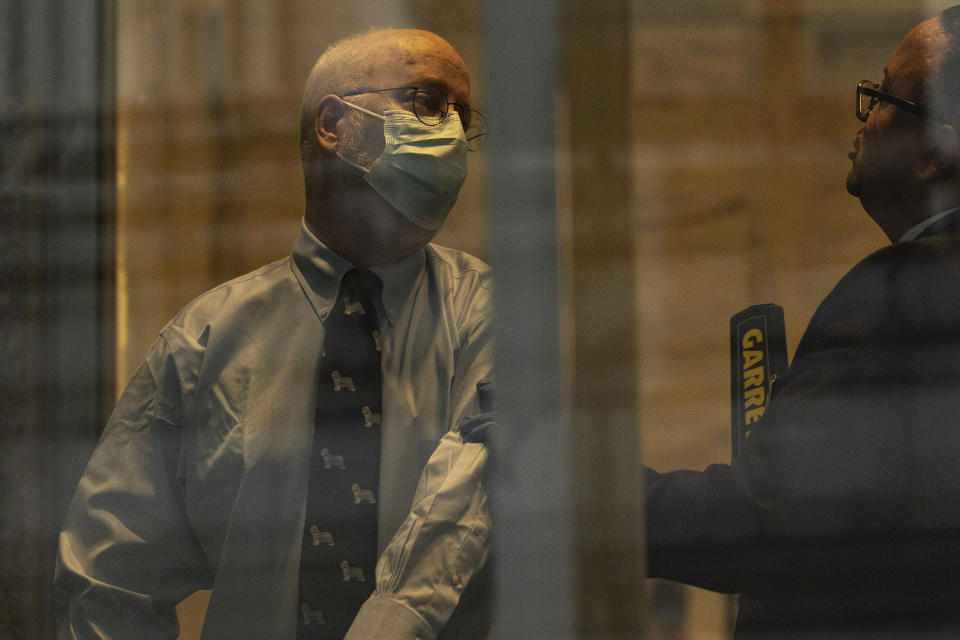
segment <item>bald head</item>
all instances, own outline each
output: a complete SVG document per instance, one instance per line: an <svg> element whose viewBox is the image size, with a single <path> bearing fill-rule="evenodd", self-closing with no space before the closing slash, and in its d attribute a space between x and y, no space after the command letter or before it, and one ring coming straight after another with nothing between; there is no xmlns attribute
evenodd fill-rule
<svg viewBox="0 0 960 640"><path fill-rule="evenodd" d="M454 48L445 40L432 32L414 29L384 29L349 36L329 46L316 62L307 79L301 106L300 134L302 159L307 160L317 153L314 131L314 120L323 97L330 94L338 96L365 89L381 89L404 85L403 77L415 77L417 65L428 59L443 73L468 77L465 64ZM437 77L431 84L442 84Z"/></svg>
<svg viewBox="0 0 960 640"><path fill-rule="evenodd" d="M438 229L421 226L393 206L363 175L384 151L386 143L384 115L389 111L412 111L414 93L408 88L435 88L449 101L470 109L470 83L465 64L452 46L440 37L427 31L390 29L354 35L330 46L315 64L307 81L301 108L301 158L304 174L306 223L316 236L334 251L360 267L386 263L417 251L430 241Z"/></svg>
<svg viewBox="0 0 960 640"><path fill-rule="evenodd" d="M960 126L960 6L954 6L943 11L935 20L937 33L930 55L934 57L932 67L934 71L925 87L928 103L932 105L933 112L940 116L943 121L955 126Z"/></svg>
<svg viewBox="0 0 960 640"><path fill-rule="evenodd" d="M894 242L907 230L938 212L960 205L960 65L960 7L954 7L918 25L908 33L888 61L879 88L882 93L923 106L927 114L920 114L882 97L872 104L850 152L852 163L847 179L848 191L859 198L863 207Z"/></svg>

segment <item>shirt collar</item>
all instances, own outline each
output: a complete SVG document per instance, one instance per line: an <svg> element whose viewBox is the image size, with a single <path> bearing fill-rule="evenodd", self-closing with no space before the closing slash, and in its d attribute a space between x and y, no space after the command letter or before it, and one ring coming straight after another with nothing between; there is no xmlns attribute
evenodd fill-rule
<svg viewBox="0 0 960 640"><path fill-rule="evenodd" d="M293 247L293 258L303 277L304 288L321 320L325 321L335 303L343 274L356 266L324 245L306 226L305 220L301 218L301 229ZM419 279L425 271L426 258L425 251L421 249L396 261L370 268L383 282L382 300L378 302L384 314L392 325L396 323Z"/></svg>
<svg viewBox="0 0 960 640"><path fill-rule="evenodd" d="M927 229L942 219L951 214L960 211L960 207L950 209L934 215L913 226L900 238L899 242L905 242L914 240L921 236Z"/></svg>

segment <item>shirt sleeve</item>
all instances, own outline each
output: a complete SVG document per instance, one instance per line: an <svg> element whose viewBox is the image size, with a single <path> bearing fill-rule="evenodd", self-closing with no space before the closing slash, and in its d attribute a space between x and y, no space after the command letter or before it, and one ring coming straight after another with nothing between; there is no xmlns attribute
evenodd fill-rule
<svg viewBox="0 0 960 640"><path fill-rule="evenodd" d="M205 558L186 516L180 484L177 477L183 404L181 376L163 338L157 340L124 392L82 476L60 534L54 588L60 638L177 638L179 628L174 605L196 590L209 587L211 581Z"/></svg>
<svg viewBox="0 0 960 640"><path fill-rule="evenodd" d="M421 475L409 514L381 555L376 570L376 590L361 608L347 635L346 640L403 640L436 638L453 613L470 581L483 567L487 558L491 525L488 509L486 488L483 479L489 453L484 444L464 443L456 426L462 417L478 413L477 383L492 376L492 321L488 304L479 304L475 313L476 320L466 330L457 359L455 374L451 384L452 409L449 428L429 459Z"/></svg>
<svg viewBox="0 0 960 640"><path fill-rule="evenodd" d="M347 635L347 640L390 640L435 638L453 612L465 587L486 562L490 529L486 492L482 480L488 456L487 447L478 443L464 444L457 432L451 431L444 436L429 460L420 479L412 510L379 559L376 572L376 590L362 607Z"/></svg>

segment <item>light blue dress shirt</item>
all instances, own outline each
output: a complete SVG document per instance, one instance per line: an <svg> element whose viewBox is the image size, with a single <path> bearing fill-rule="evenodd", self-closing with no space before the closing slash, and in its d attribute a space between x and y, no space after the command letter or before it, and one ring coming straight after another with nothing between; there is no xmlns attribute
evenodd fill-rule
<svg viewBox="0 0 960 640"><path fill-rule="evenodd" d="M342 275L353 266L319 242L303 225L290 256L209 291L188 304L163 330L121 397L80 482L61 533L55 589L62 638L176 638L175 604L198 589L214 589L202 632L205 639L294 638L296 626L299 559L315 406L315 380L324 339L324 321L334 304ZM477 413L476 383L492 373L491 269L467 254L431 244L409 257L371 269L384 281L380 311L383 399L379 537L382 552L398 530L425 516L437 518L437 505L451 504L449 494L437 503L427 494L460 485L464 518L486 518L486 496L480 479L482 445L464 445L453 429L462 416ZM400 594L403 613L419 615L424 636L437 632L457 602L463 581L485 559L487 519L444 528L416 525L429 550L417 545L413 535L402 567L394 562L394 574L417 584L410 597ZM439 593L427 615L413 610L425 601L424 584L436 584ZM465 543L471 555L439 559L428 550L459 551ZM452 575L444 565L465 565ZM432 454L435 463L420 476Z"/></svg>

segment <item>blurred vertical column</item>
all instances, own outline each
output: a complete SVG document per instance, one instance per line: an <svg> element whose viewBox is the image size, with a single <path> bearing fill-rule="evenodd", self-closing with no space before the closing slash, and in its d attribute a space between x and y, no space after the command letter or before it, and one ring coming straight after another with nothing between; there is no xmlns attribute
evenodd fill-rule
<svg viewBox="0 0 960 640"><path fill-rule="evenodd" d="M563 3L565 128L567 144L564 176L561 183L568 192L571 263L568 268L573 316L573 357L570 389L575 463L571 468L576 480L576 539L579 630L580 638L629 639L641 637L644 605L645 549L638 415L639 365L636 247L632 193L632 152L631 3L627 0L588 2L567 0Z"/></svg>
<svg viewBox="0 0 960 640"><path fill-rule="evenodd" d="M642 633L643 526L638 433L636 424L637 354L631 188L629 3L486 1L486 105L491 129L487 157L490 257L496 269L497 386L501 428L497 435L492 480L496 543L497 628L500 638L638 638Z"/></svg>
<svg viewBox="0 0 960 640"><path fill-rule="evenodd" d="M495 539L496 623L497 637L560 640L574 637L575 611L573 527L574 522L572 433L563 415L559 321L560 299L558 280L560 264L556 207L556 109L559 73L558 10L550 0L490 0L485 3L486 99L490 137L487 149L488 253L497 273L495 292L498 408L501 422L494 449L495 463L491 475Z"/></svg>
<svg viewBox="0 0 960 640"><path fill-rule="evenodd" d="M795 309L805 309L805 296L810 296L803 285L795 281L796 275L805 265L823 259L818 241L811 242L810 202L804 197L783 197L783 194L803 194L811 192L809 167L798 167L799 162L814 163L803 156L811 146L811 131L816 124L817 111L810 98L811 90L804 84L804 18L801 0L763 0L762 9L764 72L765 99L760 116L773 154L771 175L762 194L768 203L764 209L777 212L775 216L765 215L762 228L756 232L766 247L776 247L776 256L768 273L777 285L777 302L787 310L787 327L796 330L803 326L805 316L790 322ZM855 121L851 118L850 134L856 130Z"/></svg>
<svg viewBox="0 0 960 640"><path fill-rule="evenodd" d="M113 63L112 2L105 0L13 0L0 6L0 290L0 637L35 639L53 637L51 585L57 535L68 502L112 400L112 341Z"/></svg>

